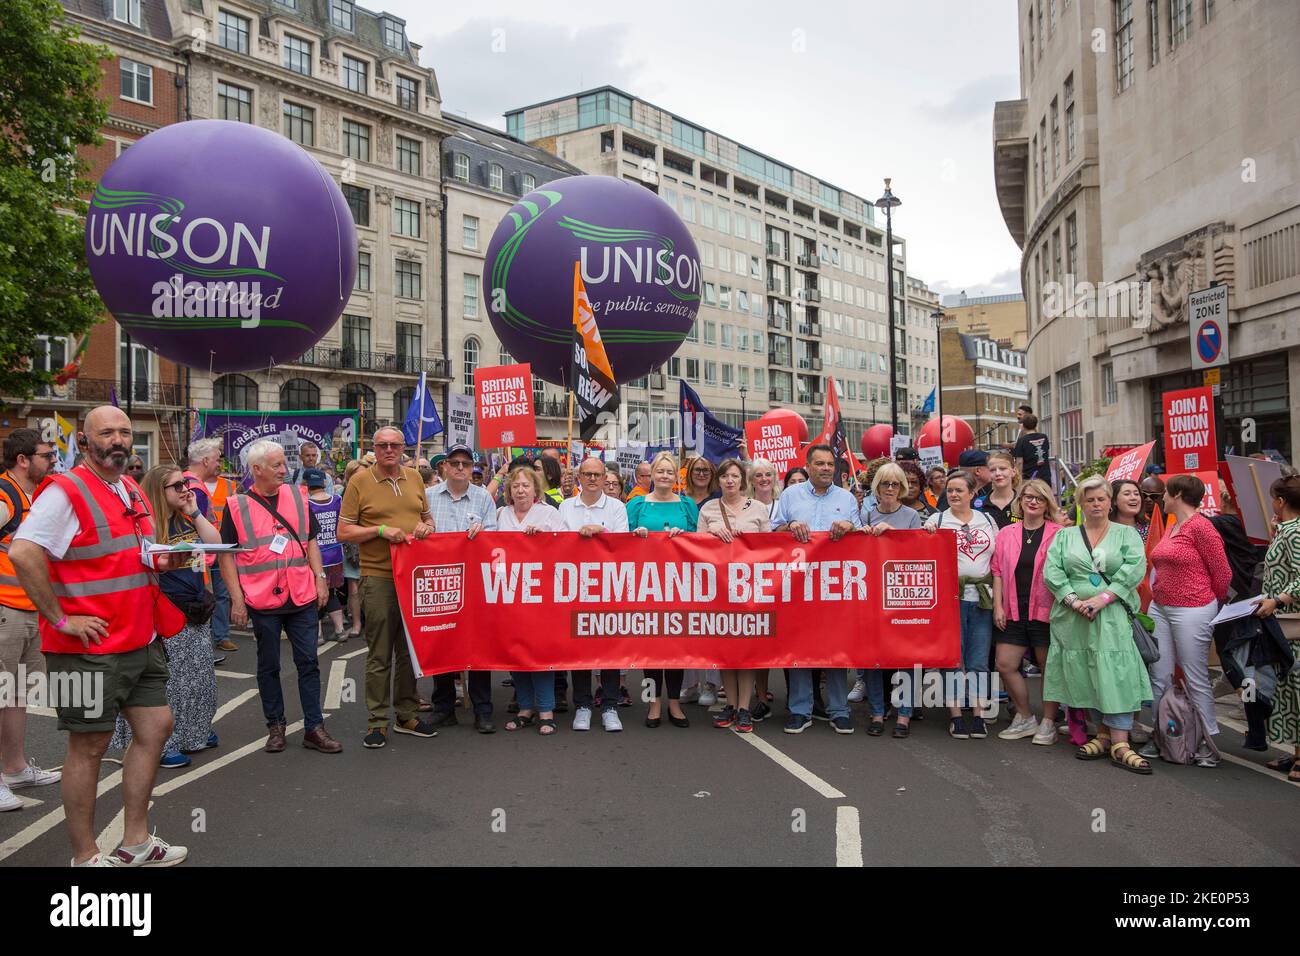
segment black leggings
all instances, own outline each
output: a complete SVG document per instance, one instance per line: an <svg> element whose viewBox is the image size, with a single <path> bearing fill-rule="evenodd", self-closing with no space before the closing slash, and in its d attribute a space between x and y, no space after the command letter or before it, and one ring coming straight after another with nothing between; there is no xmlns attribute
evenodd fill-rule
<svg viewBox="0 0 1300 956"><path fill-rule="evenodd" d="M676 700L680 698L684 675L684 669L645 669L642 677L650 679L653 683L653 692L655 697L667 696L669 699Z"/></svg>

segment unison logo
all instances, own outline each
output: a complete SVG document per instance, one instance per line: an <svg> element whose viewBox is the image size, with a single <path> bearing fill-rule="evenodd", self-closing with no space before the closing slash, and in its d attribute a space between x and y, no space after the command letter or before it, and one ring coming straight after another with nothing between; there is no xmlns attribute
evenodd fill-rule
<svg viewBox="0 0 1300 956"><path fill-rule="evenodd" d="M56 893L51 898L50 926L58 928L99 927L130 927L136 937L148 936L151 931L151 893L82 893L75 884L68 893Z"/></svg>
<svg viewBox="0 0 1300 956"><path fill-rule="evenodd" d="M219 278L254 276L282 280L280 276L268 270L272 234L270 226L255 227L239 221L228 224L205 215L188 219L183 216L184 203L177 198L142 192L110 190L101 186L96 188L91 200L87 229L90 252L97 257L118 255L161 260L186 275Z"/></svg>

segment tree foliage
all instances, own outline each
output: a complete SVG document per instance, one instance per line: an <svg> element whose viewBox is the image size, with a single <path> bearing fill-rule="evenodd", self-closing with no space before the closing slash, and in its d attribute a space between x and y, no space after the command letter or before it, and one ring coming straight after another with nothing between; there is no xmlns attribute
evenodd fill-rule
<svg viewBox="0 0 1300 956"><path fill-rule="evenodd" d="M112 54L104 47L79 41L77 29L64 21L62 6L53 0L4 0L0 24L0 394L24 397L50 376L32 369L28 359L35 351L37 335L75 336L87 331L101 316L103 307L94 289L85 260L83 226L89 184L84 179L85 165L76 148L96 144L108 111L98 95L101 78L100 61Z"/></svg>

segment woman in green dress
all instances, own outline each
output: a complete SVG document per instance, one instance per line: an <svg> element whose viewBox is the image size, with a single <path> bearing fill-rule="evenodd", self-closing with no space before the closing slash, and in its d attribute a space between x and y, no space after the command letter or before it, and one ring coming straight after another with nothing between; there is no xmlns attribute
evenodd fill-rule
<svg viewBox="0 0 1300 956"><path fill-rule="evenodd" d="M683 532L697 531L699 511L695 501L674 491L678 478L677 461L670 452L662 451L651 462L653 489L646 494L635 498L627 504L628 524L632 533L645 538L650 532L665 532L671 537ZM681 707L680 699L684 673L682 669L647 669L642 674L652 681L654 697L648 708L645 724L651 728L659 727L662 719L661 700L667 691L670 724L677 727L688 727L689 721Z"/></svg>
<svg viewBox="0 0 1300 956"><path fill-rule="evenodd" d="M1151 766L1128 745L1134 715L1152 695L1148 673L1135 644L1124 604L1137 609L1136 587L1144 578L1146 563L1143 542L1133 528L1109 520L1112 492L1104 478L1097 475L1079 484L1076 500L1081 502L1084 519L1080 527L1063 529L1052 540L1044 567L1045 583L1055 598L1050 616L1051 642L1044 672L1043 699L1093 709L1101 713L1097 736L1076 751L1076 756L1087 761L1108 756L1114 765L1138 774L1151 774Z"/></svg>
<svg viewBox="0 0 1300 956"><path fill-rule="evenodd" d="M1270 489L1276 523L1276 533L1268 548L1264 564L1263 598L1258 613L1261 617L1279 613L1278 621L1296 656L1300 658L1300 563L1300 475L1275 480ZM1267 720L1268 737L1276 746L1293 748L1294 755L1268 762L1270 768L1287 774L1291 782L1300 782L1300 664L1278 686L1273 699L1273 708Z"/></svg>

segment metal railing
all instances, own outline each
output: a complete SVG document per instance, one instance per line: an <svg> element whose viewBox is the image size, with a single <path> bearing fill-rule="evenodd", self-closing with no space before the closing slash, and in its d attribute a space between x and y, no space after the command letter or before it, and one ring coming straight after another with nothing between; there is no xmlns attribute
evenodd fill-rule
<svg viewBox="0 0 1300 956"><path fill-rule="evenodd" d="M451 380L451 361L446 358L424 358L419 356L382 352L365 351L342 347L314 346L301 356L294 364L317 368L340 370L354 370L417 376L423 371L435 378Z"/></svg>
<svg viewBox="0 0 1300 956"><path fill-rule="evenodd" d="M180 408L183 404L183 386L175 383L163 383L152 381L133 380L128 390L125 380L100 379L79 377L70 380L64 385L41 385L34 392L33 398L49 400L99 404L111 403L115 394L120 404L125 405L129 397L132 403Z"/></svg>

